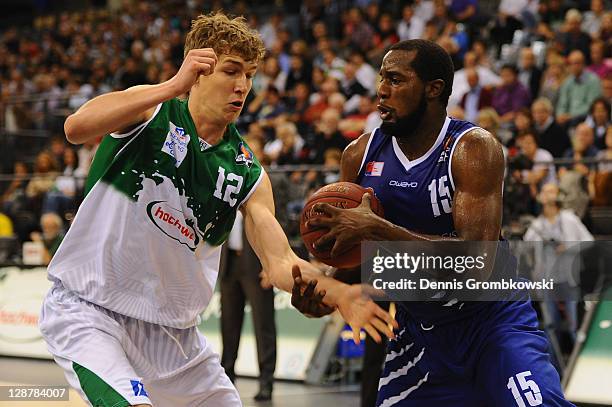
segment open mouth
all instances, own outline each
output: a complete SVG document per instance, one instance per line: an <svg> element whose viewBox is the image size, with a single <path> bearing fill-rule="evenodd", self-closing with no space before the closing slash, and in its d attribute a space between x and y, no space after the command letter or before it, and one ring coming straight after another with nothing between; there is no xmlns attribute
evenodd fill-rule
<svg viewBox="0 0 612 407"><path fill-rule="evenodd" d="M242 108L243 104L243 102L241 101L232 101L234 102L229 103L233 106L237 108Z"/></svg>
<svg viewBox="0 0 612 407"><path fill-rule="evenodd" d="M377 110L378 110L380 114L380 118L384 121L386 121L392 119L394 111L394 109L390 107L380 104L377 105Z"/></svg>

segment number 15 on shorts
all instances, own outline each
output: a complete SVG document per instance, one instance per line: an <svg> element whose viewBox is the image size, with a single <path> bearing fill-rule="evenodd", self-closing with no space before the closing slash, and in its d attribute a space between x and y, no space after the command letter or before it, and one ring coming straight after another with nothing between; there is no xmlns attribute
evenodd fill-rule
<svg viewBox="0 0 612 407"><path fill-rule="evenodd" d="M511 392L518 406L518 407L537 406L542 405L542 398L540 390L535 381L526 379L533 374L529 371L525 371L512 376L508 380L507 387ZM528 404L525 404L523 397L525 398Z"/></svg>

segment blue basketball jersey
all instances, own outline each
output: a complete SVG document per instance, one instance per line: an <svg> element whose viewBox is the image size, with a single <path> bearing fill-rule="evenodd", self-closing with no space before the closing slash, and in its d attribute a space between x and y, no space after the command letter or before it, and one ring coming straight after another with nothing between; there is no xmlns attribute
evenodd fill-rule
<svg viewBox="0 0 612 407"><path fill-rule="evenodd" d="M402 152L395 137L384 134L379 127L372 132L362 161L356 182L365 187L371 187L384 208L385 218L392 223L418 233L446 236L456 235L452 214L453 199L455 188L451 164L451 160L454 149L461 137L476 126L471 123L447 117L434 145L421 157L411 161ZM403 307L412 315L423 322L436 323L457 319L459 311L465 317L477 308L478 303L454 303L454 307L446 306L439 302L425 303L410 302L397 304Z"/></svg>
<svg viewBox="0 0 612 407"><path fill-rule="evenodd" d="M418 159L410 161L401 150L395 137L386 135L378 128L372 132L362 163L357 180L360 185L373 188L385 211L385 218L395 224L419 233L447 236L452 236L455 232L452 216L452 208L454 189L451 164L451 156L458 140L468 131L476 127L471 123L453 119L447 117L435 143L428 152Z"/></svg>

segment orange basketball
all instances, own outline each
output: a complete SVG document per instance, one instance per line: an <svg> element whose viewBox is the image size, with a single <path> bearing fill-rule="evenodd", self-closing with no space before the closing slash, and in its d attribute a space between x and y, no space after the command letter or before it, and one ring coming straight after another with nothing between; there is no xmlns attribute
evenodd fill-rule
<svg viewBox="0 0 612 407"><path fill-rule="evenodd" d="M357 184L346 182L337 182L323 187L313 194L310 199L306 203L302 212L300 223L300 232L303 240L309 252L320 261L331 266L339 268L348 268L355 267L361 264L361 249L360 244L356 244L344 252L332 258L330 253L333 245L317 250L312 246L319 238L328 232L328 228L309 229L305 226L306 222L311 219L326 215L313 209L313 206L318 203L327 203L335 207L343 209L348 209L360 206L363 195L368 191L371 195L371 210L379 216L384 217L384 212L379 200L375 196L371 188L365 188Z"/></svg>

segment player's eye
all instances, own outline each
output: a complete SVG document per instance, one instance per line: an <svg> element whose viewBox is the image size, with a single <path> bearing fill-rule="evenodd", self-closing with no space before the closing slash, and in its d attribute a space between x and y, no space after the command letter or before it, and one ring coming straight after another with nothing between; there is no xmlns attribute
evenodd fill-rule
<svg viewBox="0 0 612 407"><path fill-rule="evenodd" d="M393 85L397 85L402 81L395 77L392 77L390 80L391 84Z"/></svg>
<svg viewBox="0 0 612 407"><path fill-rule="evenodd" d="M232 70L225 70L225 72L226 74L231 76L236 74L236 71Z"/></svg>

